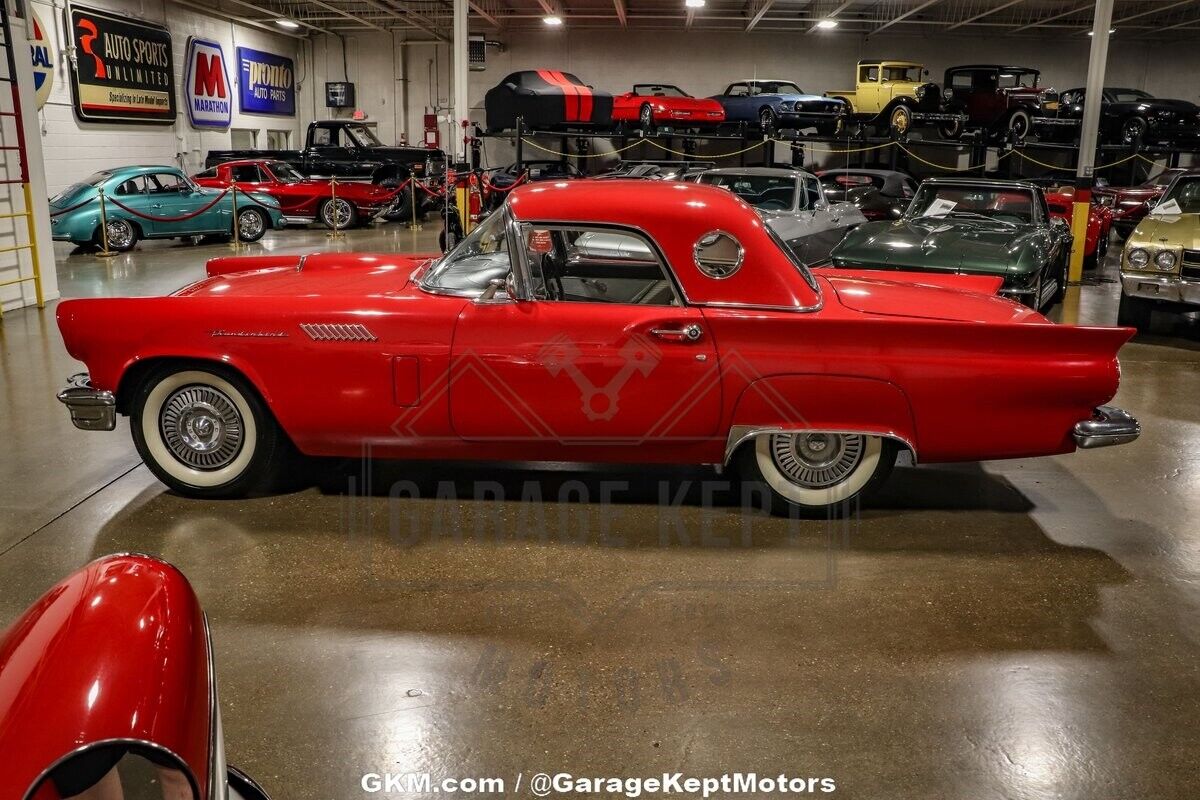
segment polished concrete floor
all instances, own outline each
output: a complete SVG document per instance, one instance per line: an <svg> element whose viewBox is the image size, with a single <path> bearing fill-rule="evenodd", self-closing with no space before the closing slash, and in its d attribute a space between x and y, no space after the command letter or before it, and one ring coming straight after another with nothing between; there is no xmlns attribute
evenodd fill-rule
<svg viewBox="0 0 1200 800"><path fill-rule="evenodd" d="M845 524L742 518L734 508L704 502L707 471L628 469L602 473L375 465L370 496L359 494L361 464L322 464L315 486L295 493L240 502L199 502L168 495L139 462L124 421L113 435L75 431L52 394L76 366L61 347L50 309L6 314L0 331L0 626L59 578L91 559L116 551L157 552L180 566L195 584L213 625L230 761L253 774L280 800L359 798L364 772L430 772L436 777L495 776L528 782L535 772L636 776L679 770L698 777L736 771L834 778L840 796L860 798L1196 798L1200 792L1200 542L1200 331L1182 320L1125 347L1119 404L1138 414L1146 431L1135 445L1038 460L897 470L885 494ZM64 297L167 292L202 274L202 262L223 247L151 243L109 262L61 249L59 274ZM1102 275L1073 295L1067 315L1101 325L1114 321L1117 286ZM416 235L395 227L353 233L341 247L429 250L433 226ZM259 249L307 251L328 243L315 229L272 234ZM532 488L550 502L538 506L470 499L480 480L496 481L509 499ZM427 498L388 501L389 485L416 476ZM611 502L556 502L563 493L595 499L615 481L628 481ZM654 502L663 491L684 501L675 508Z"/></svg>

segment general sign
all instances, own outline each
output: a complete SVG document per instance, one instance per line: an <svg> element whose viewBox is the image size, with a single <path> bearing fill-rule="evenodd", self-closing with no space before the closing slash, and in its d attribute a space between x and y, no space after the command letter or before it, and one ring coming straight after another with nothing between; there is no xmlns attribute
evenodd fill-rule
<svg viewBox="0 0 1200 800"><path fill-rule="evenodd" d="M295 115L294 69L292 60L275 54L238 46L237 55L239 78L239 107L243 113L269 114L291 116Z"/></svg>
<svg viewBox="0 0 1200 800"><path fill-rule="evenodd" d="M30 42L31 56L38 109L42 108L48 99L53 83L55 65L54 56L47 31L34 9L29 7L29 12L33 27L33 36Z"/></svg>
<svg viewBox="0 0 1200 800"><path fill-rule="evenodd" d="M232 95L222 49L219 43L194 37L188 40L187 57L187 73L185 79L185 97L187 102L189 119L194 127L226 128L230 125L232 116Z"/></svg>
<svg viewBox="0 0 1200 800"><path fill-rule="evenodd" d="M96 10L72 5L69 18L77 54L72 70L72 77L75 111L80 120L97 122L112 121L164 124L173 124L176 115L174 71L170 33L165 28Z"/></svg>

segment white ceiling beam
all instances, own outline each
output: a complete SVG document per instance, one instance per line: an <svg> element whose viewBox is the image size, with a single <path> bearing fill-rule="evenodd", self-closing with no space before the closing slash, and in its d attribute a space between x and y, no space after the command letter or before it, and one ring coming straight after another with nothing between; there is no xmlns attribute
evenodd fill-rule
<svg viewBox="0 0 1200 800"><path fill-rule="evenodd" d="M1014 6L1026 0L1009 0L1001 5L986 10L973 16L949 26L946 30L949 31L965 26L985 17Z"/></svg>
<svg viewBox="0 0 1200 800"><path fill-rule="evenodd" d="M261 21L247 18L210 6L185 0L167 0L173 4L199 12L206 13L219 18L263 30L275 34L303 41L308 38L303 35L284 31L278 26ZM324 29L309 25L311 29L326 33Z"/></svg>
<svg viewBox="0 0 1200 800"><path fill-rule="evenodd" d="M1095 8L1093 3L1087 3L1087 4L1071 9L1013 29L1010 33L1016 33L1031 28L1044 26L1047 23L1078 13Z"/></svg>
<svg viewBox="0 0 1200 800"><path fill-rule="evenodd" d="M373 0L357 0L393 18L399 19L443 41L449 39L444 33L438 31L433 21L402 7L398 8Z"/></svg>
<svg viewBox="0 0 1200 800"><path fill-rule="evenodd" d="M876 34L886 29L899 22L900 22L941 1L942 0L925 0L925 1L879 26L871 34Z"/></svg>
<svg viewBox="0 0 1200 800"><path fill-rule="evenodd" d="M271 8L244 0L224 0L235 5L266 15L269 19L262 21L266 23L272 22L276 19L291 19L306 28L322 33L330 33L327 30L302 19L289 16L284 12Z"/></svg>
<svg viewBox="0 0 1200 800"><path fill-rule="evenodd" d="M390 32L387 28L356 16L338 7L325 2L322 0L305 0L305 2L316 6L342 17L352 21L359 22L366 26L379 31L386 32Z"/></svg>
<svg viewBox="0 0 1200 800"><path fill-rule="evenodd" d="M747 23L746 31L751 32L773 7L776 0L761 0L760 5Z"/></svg>
<svg viewBox="0 0 1200 800"><path fill-rule="evenodd" d="M624 0L613 0L615 12L622 28L627 28L627 12Z"/></svg>
<svg viewBox="0 0 1200 800"><path fill-rule="evenodd" d="M1145 11L1134 14L1117 19L1113 19L1112 25L1116 26L1124 22L1168 10L1179 6L1195 4L1196 0L1177 0L1177 1Z"/></svg>

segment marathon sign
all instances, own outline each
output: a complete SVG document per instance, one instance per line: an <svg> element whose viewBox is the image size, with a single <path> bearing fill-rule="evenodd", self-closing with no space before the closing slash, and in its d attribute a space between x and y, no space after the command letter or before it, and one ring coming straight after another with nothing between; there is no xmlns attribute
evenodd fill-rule
<svg viewBox="0 0 1200 800"><path fill-rule="evenodd" d="M185 96L188 108L188 115L192 125L199 128L226 128L230 126L232 117L232 93L222 49L219 43L194 37L188 40L187 55L187 71L185 81Z"/></svg>
<svg viewBox="0 0 1200 800"><path fill-rule="evenodd" d="M91 122L127 122L161 124L173 124L176 116L174 68L170 33L164 27L117 16L107 12L72 5L69 17L77 57L70 60L75 111L80 120Z"/></svg>
<svg viewBox="0 0 1200 800"><path fill-rule="evenodd" d="M239 46L236 51L238 64L239 109L244 113L265 114L293 116L295 111L294 68L292 59L274 54Z"/></svg>

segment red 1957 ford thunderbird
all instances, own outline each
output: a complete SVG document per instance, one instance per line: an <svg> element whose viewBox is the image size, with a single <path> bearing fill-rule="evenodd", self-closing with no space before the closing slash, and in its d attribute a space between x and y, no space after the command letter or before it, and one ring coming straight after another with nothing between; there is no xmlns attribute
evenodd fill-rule
<svg viewBox="0 0 1200 800"><path fill-rule="evenodd" d="M1140 433L1136 419L1106 404L1118 389L1117 351L1133 330L1054 325L1036 312L995 295L1001 278L806 269L751 208L729 191L695 184L614 180L543 183L519 188L451 253L438 259L384 254L233 257L211 260L207 277L167 297L70 300L58 305L58 321L70 353L89 367L60 394L78 428L111 431L118 413L129 415L137 450L164 484L190 496L231 496L265 488L295 451L312 456L359 456L368 442L376 456L390 458L726 465L769 496L776 512L824 512L882 483L902 449L923 462L1029 457L1128 442Z"/></svg>

